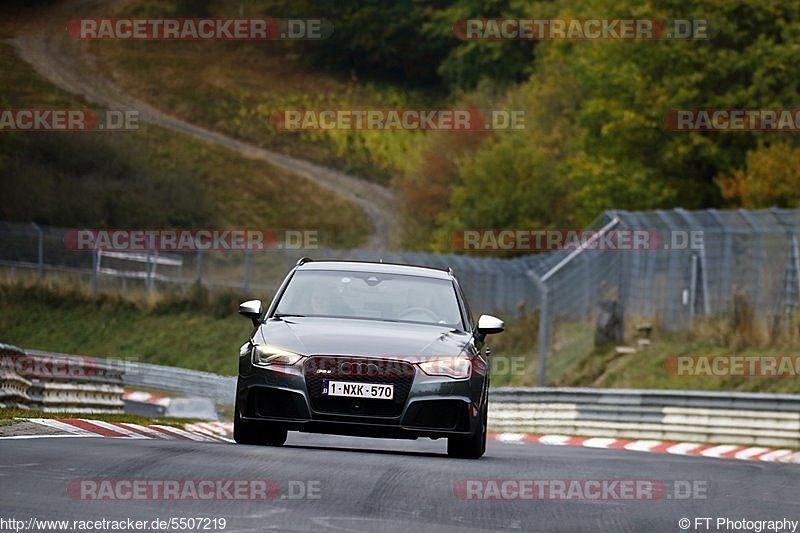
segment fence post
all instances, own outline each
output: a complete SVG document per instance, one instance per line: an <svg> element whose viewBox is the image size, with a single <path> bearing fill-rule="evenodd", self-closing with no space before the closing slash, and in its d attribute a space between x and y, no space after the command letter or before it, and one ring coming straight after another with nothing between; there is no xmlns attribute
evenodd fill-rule
<svg viewBox="0 0 800 533"><path fill-rule="evenodd" d="M689 305L689 327L692 328L694 324L697 290L697 279L698 259L697 255L693 253L691 257L690 270L690 282Z"/></svg>
<svg viewBox="0 0 800 533"><path fill-rule="evenodd" d="M790 321L792 315L800 297L800 254L798 250L798 237L797 228L791 217L787 219L784 212L780 208L773 207L770 210L775 217L786 229L787 236L789 239L789 260L785 276L784 293L783 297L784 303L784 315L782 318L785 322L787 332L791 330Z"/></svg>
<svg viewBox="0 0 800 533"><path fill-rule="evenodd" d="M763 233L762 229L750 212L744 209L738 209L737 211L750 227L757 240L757 244L753 247L754 251L752 256L753 260L753 272L752 281L753 285L751 293L751 304L753 309L758 313L759 312L761 281L762 255L764 250L763 243Z"/></svg>
<svg viewBox="0 0 800 533"><path fill-rule="evenodd" d="M706 253L706 235L704 230L695 229L694 231L701 231L701 245L699 249L696 253L700 255L696 258L697 264L694 273L696 282L699 275L700 286L699 289L702 296L703 308L703 314L708 317L711 313L710 300L708 281L707 254ZM688 224L690 228L698 228L702 227L691 213L682 208L676 208L675 210ZM689 242L692 243L692 230L690 229L688 235ZM695 309L693 306L692 310L693 314Z"/></svg>
<svg viewBox="0 0 800 533"><path fill-rule="evenodd" d="M687 289L680 274L684 272L681 264L677 264L677 273L675 270L675 257L678 252L677 249L667 248L666 269L666 284L667 290L663 307L662 322L665 330L670 331L676 331L682 328L684 324L679 324L676 316L682 318L683 306L687 304L683 299L687 299ZM673 235L681 229L671 221L664 210L655 210L654 212L667 230L667 235L669 235L669 243L671 246L673 239ZM681 294L681 299L676 302L674 298L676 294Z"/></svg>
<svg viewBox="0 0 800 533"><path fill-rule="evenodd" d="M146 264L146 284L148 293L152 294L153 290L153 273L154 267L153 256L152 251L148 249L146 256L147 261Z"/></svg>
<svg viewBox="0 0 800 533"><path fill-rule="evenodd" d="M537 386L541 387L546 385L546 379L548 355L549 310L548 301L548 286L532 270L528 270L527 274L533 281L536 285L540 293L539 318L539 327L537 343L538 347L537 378Z"/></svg>
<svg viewBox="0 0 800 533"><path fill-rule="evenodd" d="M249 291L250 286L251 270L251 254L250 250L244 250L244 279L243 288L244 292Z"/></svg>
<svg viewBox="0 0 800 533"><path fill-rule="evenodd" d="M197 254L196 265L196 281L198 284L202 284L204 273L204 254L202 250L198 250Z"/></svg>

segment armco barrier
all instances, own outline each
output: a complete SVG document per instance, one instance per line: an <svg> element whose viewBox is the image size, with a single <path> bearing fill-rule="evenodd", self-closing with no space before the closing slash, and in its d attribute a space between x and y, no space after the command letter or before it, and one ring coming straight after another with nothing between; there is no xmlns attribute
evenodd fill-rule
<svg viewBox="0 0 800 533"><path fill-rule="evenodd" d="M570 435L630 439L670 440L716 444L728 443L800 448L800 395L662 390L632 390L561 388L538 388L497 388L492 391L489 415L489 430L497 432Z"/></svg>
<svg viewBox="0 0 800 533"><path fill-rule="evenodd" d="M183 395L204 397L211 399L217 403L233 405L236 387L236 377L223 376L212 373L151 364L132 362L126 362L126 370L124 378L125 385L132 388L141 387L179 393Z"/></svg>
<svg viewBox="0 0 800 533"><path fill-rule="evenodd" d="M24 357L24 352L16 346L0 343L0 407L24 407L30 404L31 399L29 395L29 390L32 382L24 378L17 373L14 365L9 365L8 363L19 357Z"/></svg>
<svg viewBox="0 0 800 533"><path fill-rule="evenodd" d="M1 405L36 409L47 412L106 413L122 413L124 405L122 400L124 363L119 361L32 351L26 352L11 345L0 345L0 368L3 374L3 390L9 401L0 400ZM9 391L18 391L15 397L9 395Z"/></svg>
<svg viewBox="0 0 800 533"><path fill-rule="evenodd" d="M18 374L13 367L8 367L3 364L0 368L0 407L23 407L30 403L29 390L32 383ZM9 361L14 357L24 356L24 352L16 346L0 343L0 361L4 362Z"/></svg>
<svg viewBox="0 0 800 533"><path fill-rule="evenodd" d="M526 388L504 387L490 390L489 430L493 432L551 434L628 439L646 439L717 444L741 444L800 449L800 395L727 392L562 388ZM105 401L121 405L122 384L130 389L140 387L209 398L219 403L232 404L235 396L235 377L151 364L79 357L41 352L27 351L28 355L41 356L43 361L74 361L78 368L96 368L87 376L77 376L74 381L46 381L40 397L37 380L31 379L30 394L33 401L50 409L47 398L58 398L60 406L69 401L73 407L90 402L94 408L105 408ZM26 390L24 371L19 377L24 381L14 386L15 390ZM3 390L11 390L13 378L3 381ZM85 390L77 385L87 383L95 385Z"/></svg>
<svg viewBox="0 0 800 533"><path fill-rule="evenodd" d="M108 371L119 375L119 384L131 389L140 388L145 388L177 393L188 396L195 396L208 398L222 404L233 404L235 396L236 377L224 376L213 373L152 364L110 359L90 358L57 353L28 350L26 354L59 359L67 361L79 361L91 360L95 362L99 371L106 375Z"/></svg>

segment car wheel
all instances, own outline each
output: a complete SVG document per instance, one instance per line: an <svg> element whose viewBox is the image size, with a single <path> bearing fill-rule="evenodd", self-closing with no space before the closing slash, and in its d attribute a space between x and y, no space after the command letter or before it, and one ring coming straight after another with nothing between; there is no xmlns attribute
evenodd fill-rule
<svg viewBox="0 0 800 533"><path fill-rule="evenodd" d="M484 402L480 423L474 434L468 437L448 437L447 452L449 456L458 458L473 459L478 459L484 455L486 447L486 442L488 414L488 407L487 402Z"/></svg>
<svg viewBox="0 0 800 533"><path fill-rule="evenodd" d="M238 444L280 446L284 444L287 438L288 432L285 428L279 426L273 423L263 423L245 422L240 419L237 411L234 415L234 441Z"/></svg>

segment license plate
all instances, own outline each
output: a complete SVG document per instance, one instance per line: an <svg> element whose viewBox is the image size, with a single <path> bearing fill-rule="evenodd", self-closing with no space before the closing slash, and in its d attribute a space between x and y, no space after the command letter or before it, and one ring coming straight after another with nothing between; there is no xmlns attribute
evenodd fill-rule
<svg viewBox="0 0 800 533"><path fill-rule="evenodd" d="M322 394L330 396L365 398L384 399L393 399L393 392L394 386L390 384L359 383L325 380L324 379L323 384Z"/></svg>

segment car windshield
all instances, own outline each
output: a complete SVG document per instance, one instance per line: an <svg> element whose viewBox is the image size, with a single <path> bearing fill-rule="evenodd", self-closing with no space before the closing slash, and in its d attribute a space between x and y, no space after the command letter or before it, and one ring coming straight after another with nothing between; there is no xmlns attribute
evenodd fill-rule
<svg viewBox="0 0 800 533"><path fill-rule="evenodd" d="M292 315L366 319L444 325L454 328L464 329L454 284L448 280L409 275L367 272L335 271L299 271L294 274L278 304L275 316Z"/></svg>

